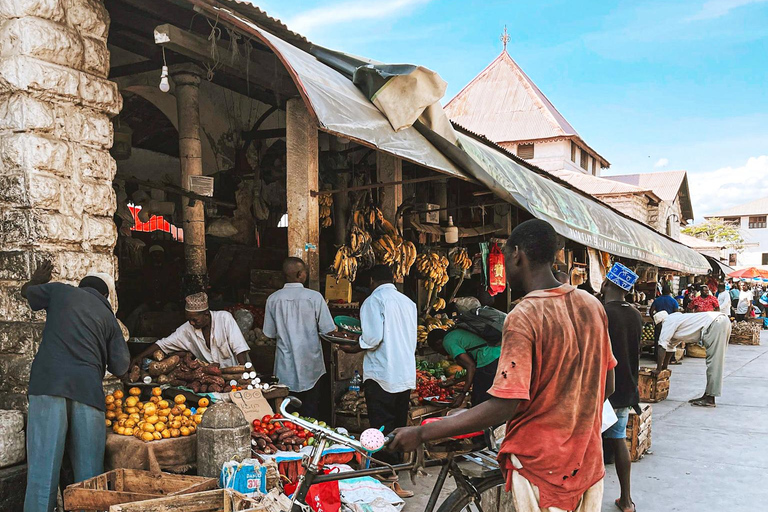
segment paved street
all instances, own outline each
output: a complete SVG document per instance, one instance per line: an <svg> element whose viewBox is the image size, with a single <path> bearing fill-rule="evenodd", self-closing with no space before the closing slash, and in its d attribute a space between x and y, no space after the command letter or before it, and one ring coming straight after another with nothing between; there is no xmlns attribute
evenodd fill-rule
<svg viewBox="0 0 768 512"><path fill-rule="evenodd" d="M689 406L687 400L702 393L705 382L705 359L686 358L681 365L672 367L670 395L666 401L653 405L652 453L633 465L633 496L638 511L659 512L693 512L721 510L731 512L750 512L768 510L768 486L764 480L768 468L768 336L764 330L761 347L730 345L728 349L724 390L716 409L702 409ZM614 466L607 467L603 512L617 510L612 502L620 494ZM408 501L404 512L423 511L433 482L433 478L424 478L416 488L418 496ZM648 358L640 364L652 366ZM412 488L407 480L404 486Z"/></svg>

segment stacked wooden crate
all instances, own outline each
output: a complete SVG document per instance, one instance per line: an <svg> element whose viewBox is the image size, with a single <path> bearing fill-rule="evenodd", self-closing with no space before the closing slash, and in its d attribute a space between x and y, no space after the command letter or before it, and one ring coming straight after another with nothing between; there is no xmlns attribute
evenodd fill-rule
<svg viewBox="0 0 768 512"><path fill-rule="evenodd" d="M655 403L665 400L669 394L670 378L671 374L670 370L664 370L657 372L653 369L641 367L639 373L638 386L640 394L640 402Z"/></svg>
<svg viewBox="0 0 768 512"><path fill-rule="evenodd" d="M650 449L651 445L652 405L648 404L641 404L641 414L638 415L633 409L631 412L628 420L626 434L627 438L626 440L632 462L636 461L643 457L646 452Z"/></svg>

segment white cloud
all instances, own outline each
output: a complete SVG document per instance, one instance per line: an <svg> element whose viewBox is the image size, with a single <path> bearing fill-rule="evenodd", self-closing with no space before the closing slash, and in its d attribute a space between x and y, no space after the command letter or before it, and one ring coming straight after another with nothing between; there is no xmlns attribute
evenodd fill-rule
<svg viewBox="0 0 768 512"><path fill-rule="evenodd" d="M654 168L661 168L665 167L669 164L669 160L666 158L661 158L654 164Z"/></svg>
<svg viewBox="0 0 768 512"><path fill-rule="evenodd" d="M768 196L768 155L749 158L745 165L738 167L726 167L714 171L693 173L689 171L688 178L694 212L697 222L702 220L704 215L712 214L722 210Z"/></svg>
<svg viewBox="0 0 768 512"><path fill-rule="evenodd" d="M431 0L387 0L376 2L361 2L355 1L332 4L302 12L287 21L287 25L296 32L307 34L316 28L326 28L330 26L362 20L378 20L385 18L397 17L407 14L415 7L429 2Z"/></svg>
<svg viewBox="0 0 768 512"><path fill-rule="evenodd" d="M734 9L747 5L766 2L767 0L710 0L705 2L699 12L687 18L688 21L709 20L719 18L728 14Z"/></svg>

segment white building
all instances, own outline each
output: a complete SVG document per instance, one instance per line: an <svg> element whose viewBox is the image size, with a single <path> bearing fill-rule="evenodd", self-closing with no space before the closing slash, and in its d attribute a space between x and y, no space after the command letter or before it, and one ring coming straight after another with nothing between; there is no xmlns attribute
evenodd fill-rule
<svg viewBox="0 0 768 512"><path fill-rule="evenodd" d="M507 52L506 43L502 53L446 104L445 110L451 120L464 127L491 140L521 158L546 171L559 171L563 170L599 176L602 169L610 167L609 162L588 145L564 117L510 56Z"/></svg>
<svg viewBox="0 0 768 512"><path fill-rule="evenodd" d="M721 218L727 223L739 228L746 243L745 249L740 255L733 251L729 251L728 258L728 265L739 267L760 267L768 269L768 225L766 220L768 216L768 197L766 197L708 215L704 218Z"/></svg>

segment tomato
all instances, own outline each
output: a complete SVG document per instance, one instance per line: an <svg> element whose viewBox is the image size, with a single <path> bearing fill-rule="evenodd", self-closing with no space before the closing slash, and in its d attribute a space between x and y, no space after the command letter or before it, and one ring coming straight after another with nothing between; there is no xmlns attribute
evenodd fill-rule
<svg viewBox="0 0 768 512"><path fill-rule="evenodd" d="M296 426L292 422L286 421L287 422L283 422L283 426L292 430L296 430Z"/></svg>
<svg viewBox="0 0 768 512"><path fill-rule="evenodd" d="M255 428L259 428L261 425L261 421L258 419L254 419L252 423L252 426Z"/></svg>
<svg viewBox="0 0 768 512"><path fill-rule="evenodd" d="M284 417L282 415L278 413L273 416L273 419L280 419Z"/></svg>
<svg viewBox="0 0 768 512"><path fill-rule="evenodd" d="M301 439L305 439L306 438L306 434L303 432L298 432L297 436Z"/></svg>
<svg viewBox="0 0 768 512"><path fill-rule="evenodd" d="M269 423L272 418L272 416L270 415L266 415L262 417L261 422L261 423L265 424Z"/></svg>

